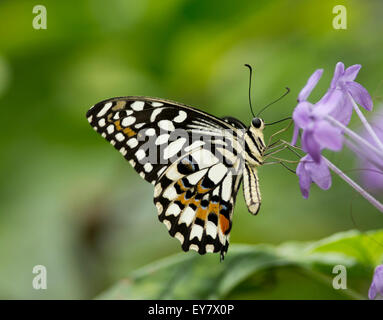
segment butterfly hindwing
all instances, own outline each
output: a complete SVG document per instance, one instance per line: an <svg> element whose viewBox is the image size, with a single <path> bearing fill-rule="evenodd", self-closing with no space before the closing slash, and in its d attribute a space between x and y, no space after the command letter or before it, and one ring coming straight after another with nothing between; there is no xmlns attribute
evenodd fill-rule
<svg viewBox="0 0 383 320"><path fill-rule="evenodd" d="M194 250L202 254L209 252L221 252L222 260L229 244L229 235L232 224L232 217L236 195L240 183L241 175L237 175L235 169L227 167L210 152L202 148L198 148L171 165L155 184L154 202L158 210L159 218L167 227L171 236L177 238L181 243L183 251Z"/></svg>

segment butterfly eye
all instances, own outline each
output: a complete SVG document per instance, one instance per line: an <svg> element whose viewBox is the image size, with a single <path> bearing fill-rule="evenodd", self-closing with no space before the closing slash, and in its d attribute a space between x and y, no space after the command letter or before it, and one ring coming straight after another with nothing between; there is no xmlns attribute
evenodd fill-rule
<svg viewBox="0 0 383 320"><path fill-rule="evenodd" d="M260 128L262 123L260 119L258 118L253 118L252 123L252 125L256 128Z"/></svg>

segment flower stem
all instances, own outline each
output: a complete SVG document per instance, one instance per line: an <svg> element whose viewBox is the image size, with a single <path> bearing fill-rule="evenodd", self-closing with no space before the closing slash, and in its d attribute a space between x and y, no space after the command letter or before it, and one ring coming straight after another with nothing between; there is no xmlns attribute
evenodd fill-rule
<svg viewBox="0 0 383 320"><path fill-rule="evenodd" d="M327 115L326 118L328 120L335 126L339 128L346 134L360 144L361 144L361 146L369 149L376 154L383 160L383 151L378 149L356 133L345 126L340 122L331 116Z"/></svg>
<svg viewBox="0 0 383 320"><path fill-rule="evenodd" d="M366 152L361 152L360 148L359 148L351 141L347 139L346 138L344 142L346 146L358 156L361 158L364 158L376 167L377 169L382 170L382 174L383 172L383 163L379 163L377 160L372 157L370 157L370 153Z"/></svg>
<svg viewBox="0 0 383 320"><path fill-rule="evenodd" d="M322 156L329 168L347 183L355 190L374 206L376 208L381 212L383 213L383 204L381 203L365 190L355 182L342 171L326 158Z"/></svg>
<svg viewBox="0 0 383 320"><path fill-rule="evenodd" d="M365 127L368 132L375 142L378 147L379 147L382 152L383 150L383 144L381 140L378 137L375 132L370 125L353 98L352 98L350 94L348 93L349 98L351 101L353 105L355 111L359 117L362 123Z"/></svg>

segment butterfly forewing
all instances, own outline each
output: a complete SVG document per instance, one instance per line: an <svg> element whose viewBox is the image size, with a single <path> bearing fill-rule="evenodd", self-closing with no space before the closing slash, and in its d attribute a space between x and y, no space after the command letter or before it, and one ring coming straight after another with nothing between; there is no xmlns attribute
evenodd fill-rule
<svg viewBox="0 0 383 320"><path fill-rule="evenodd" d="M110 99L98 103L88 111L87 118L91 125L121 153L144 179L155 185L154 202L158 210L159 218L167 227L170 234L180 240L185 251L192 249L200 253L220 251L222 257L227 250L235 197L241 181L243 161L241 144L239 141L244 134L240 129L245 127L241 122L233 118L219 119L194 108L166 100L143 97L124 97Z"/></svg>

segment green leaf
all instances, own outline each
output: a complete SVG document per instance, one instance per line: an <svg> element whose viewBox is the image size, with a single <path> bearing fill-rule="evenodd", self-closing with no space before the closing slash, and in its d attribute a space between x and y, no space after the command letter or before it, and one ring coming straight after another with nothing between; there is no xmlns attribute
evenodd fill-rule
<svg viewBox="0 0 383 320"><path fill-rule="evenodd" d="M220 263L218 255L213 254L201 256L193 252L187 254L182 253L157 261L136 271L99 296L98 299L251 299L334 299L365 299L368 288L375 266L381 262L383 251L383 230L373 231L363 234L354 230L339 233L315 242L288 242L278 246L266 245L231 245L224 262ZM334 265L344 265L347 269L347 289L335 290L332 285L333 278L337 275L332 272Z"/></svg>

